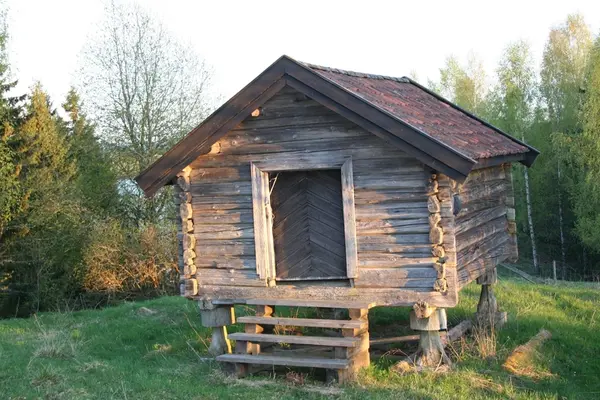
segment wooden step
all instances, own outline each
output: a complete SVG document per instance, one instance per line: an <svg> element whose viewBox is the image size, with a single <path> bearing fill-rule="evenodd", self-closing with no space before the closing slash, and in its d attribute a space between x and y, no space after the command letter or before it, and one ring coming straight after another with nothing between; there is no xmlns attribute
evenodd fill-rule
<svg viewBox="0 0 600 400"><path fill-rule="evenodd" d="M344 359L310 358L288 357L265 355L230 354L229 354L217 356L218 361L237 363L252 364L275 365L301 367L307 367L333 369L339 370L342 369L347 369L349 365L349 361Z"/></svg>
<svg viewBox="0 0 600 400"><path fill-rule="evenodd" d="M361 329L366 326L366 322L358 320L342 320L320 319L296 318L264 317L248 316L238 317L237 322L242 323L250 323L262 325L273 325L292 326L305 327L349 329Z"/></svg>
<svg viewBox="0 0 600 400"><path fill-rule="evenodd" d="M287 299L247 299L245 304L252 305L262 305L279 306L302 307L328 308L345 309L369 309L375 306L375 303L361 302L330 301L310 300Z"/></svg>
<svg viewBox="0 0 600 400"><path fill-rule="evenodd" d="M355 347L360 342L361 338L349 337L330 337L308 336L281 335L271 334L233 333L227 336L230 339L253 342L282 343L293 344L312 345L336 347Z"/></svg>

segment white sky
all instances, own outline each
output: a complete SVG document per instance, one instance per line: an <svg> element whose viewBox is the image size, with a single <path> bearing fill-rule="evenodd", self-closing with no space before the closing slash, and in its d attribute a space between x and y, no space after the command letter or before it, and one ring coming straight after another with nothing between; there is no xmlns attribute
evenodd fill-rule
<svg viewBox="0 0 600 400"><path fill-rule="evenodd" d="M416 71L419 81L426 84L427 78L437 79L439 69L448 55L453 54L464 60L471 49L482 58L489 75L493 74L502 51L508 43L522 38L529 42L538 63L550 28L563 22L569 13L581 12L596 35L600 30L600 0L547 0L459 1L348 1L265 1L139 0L181 40L190 44L213 66L215 90L226 98L234 94L282 54L307 62L363 72L400 76ZM61 103L75 76L79 53L89 35L93 35L103 10L103 0L4 0L9 10L10 58L13 74L20 82L20 91L25 91L37 80L41 81L56 105Z"/></svg>

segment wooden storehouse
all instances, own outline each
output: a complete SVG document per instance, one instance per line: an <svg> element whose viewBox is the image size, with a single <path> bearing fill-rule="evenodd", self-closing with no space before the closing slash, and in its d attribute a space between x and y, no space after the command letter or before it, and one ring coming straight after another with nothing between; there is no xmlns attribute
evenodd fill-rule
<svg viewBox="0 0 600 400"><path fill-rule="evenodd" d="M181 218L178 222L182 295L200 301L203 323L214 328L212 350L217 353L229 352L225 327L235 321L232 304L256 305L257 316L237 319L246 324L246 333L229 335L237 340L236 354L223 354L219 359L236 363L241 374L252 364L319 366L339 371L341 377L369 363L367 310L374 306L415 306L413 327L424 331L444 329L444 309L457 305L461 288L477 278L484 285L494 283L495 266L504 260L517 258L516 227L510 163L519 162L530 167L539 152L407 78L397 78L352 72L306 64L284 56L280 58L135 179L149 197L164 185L174 185ZM335 348L331 358L276 357L259 351L261 342L292 342ZM276 318L272 309L279 305L350 309L349 321ZM267 332L276 324L340 328L344 337L284 337Z"/></svg>

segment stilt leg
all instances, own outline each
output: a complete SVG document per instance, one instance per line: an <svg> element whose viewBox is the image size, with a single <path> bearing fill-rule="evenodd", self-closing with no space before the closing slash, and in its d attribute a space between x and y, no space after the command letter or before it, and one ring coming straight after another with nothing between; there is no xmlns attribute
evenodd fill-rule
<svg viewBox="0 0 600 400"><path fill-rule="evenodd" d="M506 313L499 312L498 309L497 300L495 296L493 287L497 282L497 272L495 267L477 279L477 281L481 286L481 293L478 305L477 304L476 321L478 326L484 328L488 329L501 327L506 321Z"/></svg>
<svg viewBox="0 0 600 400"><path fill-rule="evenodd" d="M218 306L206 301L202 301L200 304L200 311L202 323L203 326L212 328L212 334L211 343L208 350L209 354L216 356L223 354L231 353L231 346L227 337L227 333L226 326L233 324L235 320L234 310L233 306Z"/></svg>
<svg viewBox="0 0 600 400"><path fill-rule="evenodd" d="M417 367L436 367L444 364L451 365L451 362L445 352L443 344L439 333L440 329L445 329L445 310L432 308L424 304L417 304L411 312L410 319L410 325L412 329L418 331L420 335L419 348L419 354L414 362Z"/></svg>

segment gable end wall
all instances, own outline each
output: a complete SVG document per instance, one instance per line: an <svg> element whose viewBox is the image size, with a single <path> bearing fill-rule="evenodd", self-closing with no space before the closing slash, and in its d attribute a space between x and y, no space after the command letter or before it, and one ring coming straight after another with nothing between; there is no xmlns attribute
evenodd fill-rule
<svg viewBox="0 0 600 400"><path fill-rule="evenodd" d="M438 275L434 266L429 222L428 195L431 173L423 164L316 102L287 87L262 106L260 118L249 117L215 144L210 153L198 157L191 165L190 188L194 227L196 279L200 296L225 298L246 297L288 297L292 296L333 299L377 300L379 304L410 305L419 300L428 300L432 305L453 306L457 297L432 291ZM356 232L358 243L358 277L354 281L354 288L346 287L348 282L331 282L331 287L303 288L281 284L271 288L256 273L252 203L252 185L250 177L250 163L316 163L320 160L343 160L352 158L356 212Z"/></svg>

